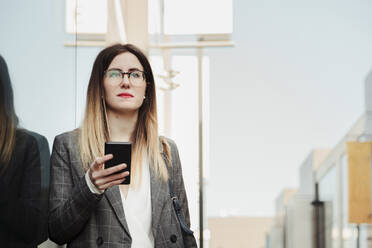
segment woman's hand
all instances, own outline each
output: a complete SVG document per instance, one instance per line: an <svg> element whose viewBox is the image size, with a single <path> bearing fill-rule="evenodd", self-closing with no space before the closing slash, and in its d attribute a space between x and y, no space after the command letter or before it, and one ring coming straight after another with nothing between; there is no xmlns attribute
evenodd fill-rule
<svg viewBox="0 0 372 248"><path fill-rule="evenodd" d="M102 157L97 157L90 167L89 171L89 175L91 182L95 185L97 189L101 190L105 190L108 188L122 183L129 174L129 171L114 174L126 168L128 166L124 163L105 169L104 167L104 163L109 160L113 158L113 154L109 154Z"/></svg>

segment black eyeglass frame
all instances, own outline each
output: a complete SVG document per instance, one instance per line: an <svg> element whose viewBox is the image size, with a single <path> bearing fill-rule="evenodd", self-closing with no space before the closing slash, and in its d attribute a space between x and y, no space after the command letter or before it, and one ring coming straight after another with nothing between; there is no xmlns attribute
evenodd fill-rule
<svg viewBox="0 0 372 248"><path fill-rule="evenodd" d="M125 75L127 74L128 76L129 81L131 76L131 74L136 72L140 72L142 73L143 81L144 79L147 84L146 77L146 72L144 71L139 70L135 70L127 72L123 72L119 69L108 69L110 70L105 70L104 73L105 77L107 73L107 72L111 71L115 71L113 70L120 72L122 76L122 80L123 80Z"/></svg>

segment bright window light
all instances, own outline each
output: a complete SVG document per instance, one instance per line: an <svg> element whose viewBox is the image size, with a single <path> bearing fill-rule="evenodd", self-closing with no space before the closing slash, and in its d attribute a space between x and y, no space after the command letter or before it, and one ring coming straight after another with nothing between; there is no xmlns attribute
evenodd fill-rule
<svg viewBox="0 0 372 248"><path fill-rule="evenodd" d="M76 0L66 0L66 33L100 34L105 34L107 29L107 0L78 0L77 5L77 30L75 30L75 12Z"/></svg>
<svg viewBox="0 0 372 248"><path fill-rule="evenodd" d="M164 0L164 32L171 35L184 34L211 34L232 33L233 29L232 14L232 0Z"/></svg>
<svg viewBox="0 0 372 248"><path fill-rule="evenodd" d="M233 25L232 0L164 0L164 32L169 35L190 34L211 34L232 33ZM84 34L105 34L107 29L107 0L77 0L77 33ZM148 0L149 30L150 34L160 33L161 13L160 0ZM66 32L71 33L76 33L75 26L75 10L76 0L66 0Z"/></svg>
<svg viewBox="0 0 372 248"><path fill-rule="evenodd" d="M160 1L158 0L148 0L148 24L149 34L160 34L161 32L161 12Z"/></svg>

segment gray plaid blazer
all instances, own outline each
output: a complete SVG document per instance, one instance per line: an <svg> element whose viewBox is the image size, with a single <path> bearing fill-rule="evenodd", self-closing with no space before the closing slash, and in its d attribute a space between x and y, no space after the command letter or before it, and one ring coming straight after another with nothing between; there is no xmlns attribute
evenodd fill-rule
<svg viewBox="0 0 372 248"><path fill-rule="evenodd" d="M131 238L122 204L119 188L115 186L108 189L101 195L93 194L88 187L84 178L85 174L79 154L78 137L78 130L74 130L55 137L51 159L51 171L49 223L49 233L50 239L60 245L65 244L69 247L103 247L107 248L126 247L131 247ZM154 171L150 168L152 216L152 229L155 241L155 247L197 247L195 239L192 235L183 235L180 227L170 198L168 184L155 176ZM173 161L172 168L168 171L174 185L175 194L179 198L187 225L190 226L188 205L177 147L172 140L166 139L171 148L171 153Z"/></svg>

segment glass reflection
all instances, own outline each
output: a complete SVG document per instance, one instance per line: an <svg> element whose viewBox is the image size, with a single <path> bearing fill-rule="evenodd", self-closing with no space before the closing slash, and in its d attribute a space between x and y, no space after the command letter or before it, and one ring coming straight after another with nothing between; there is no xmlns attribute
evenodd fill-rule
<svg viewBox="0 0 372 248"><path fill-rule="evenodd" d="M49 155L50 157L48 142L44 136L20 127L18 118L15 112L12 86L7 65L3 57L0 54L0 186L1 190L0 199L0 243L1 247L34 247L47 239L47 218L49 174Z"/></svg>

